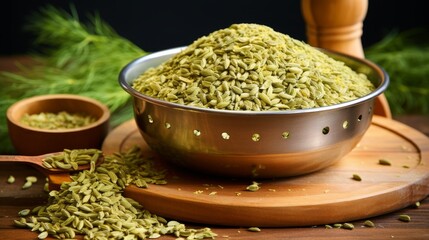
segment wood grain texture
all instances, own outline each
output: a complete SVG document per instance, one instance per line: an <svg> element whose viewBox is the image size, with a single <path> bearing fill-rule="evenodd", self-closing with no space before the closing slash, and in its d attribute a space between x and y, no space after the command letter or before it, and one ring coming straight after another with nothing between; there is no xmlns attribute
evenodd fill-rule
<svg viewBox="0 0 429 240"><path fill-rule="evenodd" d="M366 15L368 7L368 0L332 0L328 1L308 0L302 0L301 4L303 16L306 23L308 43L313 46L324 48L344 53L363 58L364 54L361 41L363 21Z"/></svg>
<svg viewBox="0 0 429 240"><path fill-rule="evenodd" d="M251 240L270 239L276 240L285 239L298 239L302 240L315 239L321 240L344 239L370 239L385 240L390 239L413 240L418 240L429 239L429 197L421 201L421 206L417 208L410 206L393 212L370 218L368 218L376 224L376 228L369 228L363 227L363 220L357 220L352 222L356 228L352 230L338 229L327 229L322 225L306 227L266 228L261 227L262 232L249 232L246 227L226 227L185 222L186 226L195 228L204 227L210 227L218 235L217 239ZM16 228L13 224L13 220L19 218L17 212L25 208L30 208L47 203L48 194L42 190L44 183L42 174L26 164L22 164L0 163L0 239L19 240L36 239L38 234L27 229ZM34 175L38 176L40 181L27 190L22 190L21 187L25 180L25 176ZM406 122L412 126L427 126L426 118L414 118L405 118L412 121ZM400 214L406 214L412 217L412 221L407 223L396 220ZM17 179L15 184L6 184L6 179L12 173ZM163 240L175 239L176 237L167 235L158 239ZM77 239L84 239L80 235Z"/></svg>
<svg viewBox="0 0 429 240"><path fill-rule="evenodd" d="M150 211L160 215L179 220L207 224L234 226L286 227L293 226L308 226L350 221L368 218L404 208L426 197L429 193L429 139L421 133L401 123L382 117L375 116L373 123L358 146L348 155L338 163L326 169L310 174L292 178L260 180L261 188L258 192L247 192L245 187L252 183L250 179L231 179L208 176L181 169L158 157L145 143L132 119L112 131L103 144L103 151L107 154L124 150L135 145L141 146L145 155L155 156L159 168L168 169L167 185L151 185L146 190L130 186L125 191L126 195L135 199L141 203ZM386 159L392 162L391 167L378 164L379 159ZM350 179L354 173L363 177L361 182Z"/></svg>

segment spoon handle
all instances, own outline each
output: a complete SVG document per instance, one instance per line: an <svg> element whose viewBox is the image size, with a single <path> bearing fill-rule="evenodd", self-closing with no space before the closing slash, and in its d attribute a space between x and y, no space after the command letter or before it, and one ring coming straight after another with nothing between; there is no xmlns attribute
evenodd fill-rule
<svg viewBox="0 0 429 240"><path fill-rule="evenodd" d="M39 165L42 164L37 161L42 157L38 156L30 156L12 155L0 155L0 162L15 162L30 163L41 166Z"/></svg>

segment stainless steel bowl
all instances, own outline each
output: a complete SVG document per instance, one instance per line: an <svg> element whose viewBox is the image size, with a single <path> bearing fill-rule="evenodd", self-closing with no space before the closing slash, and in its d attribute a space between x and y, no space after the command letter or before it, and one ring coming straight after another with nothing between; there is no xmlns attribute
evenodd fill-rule
<svg viewBox="0 0 429 240"><path fill-rule="evenodd" d="M356 71L366 74L376 87L372 93L355 100L331 106L299 110L277 111L235 111L200 108L176 104L146 96L131 87L133 81L148 68L159 65L179 52L184 47L179 47L158 52L136 59L123 68L119 77L120 85L133 97L135 120L141 134L150 147L165 159L200 173L236 177L265 178L294 176L309 173L328 167L349 153L361 139L372 122L374 99L387 88L389 81L387 73L380 67L370 61L323 50L328 55L343 62Z"/></svg>

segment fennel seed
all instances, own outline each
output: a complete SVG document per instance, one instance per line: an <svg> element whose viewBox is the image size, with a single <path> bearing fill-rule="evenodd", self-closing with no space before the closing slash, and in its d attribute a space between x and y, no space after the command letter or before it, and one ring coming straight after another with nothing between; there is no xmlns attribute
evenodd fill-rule
<svg viewBox="0 0 429 240"><path fill-rule="evenodd" d="M31 183L36 183L38 179L36 178L38 177L32 176L27 176L26 179L26 181L33 182Z"/></svg>
<svg viewBox="0 0 429 240"><path fill-rule="evenodd" d="M421 204L418 200L417 202L416 202L412 205L416 208L419 208Z"/></svg>
<svg viewBox="0 0 429 240"><path fill-rule="evenodd" d="M354 229L354 225L351 223L346 223L342 224L341 228L345 229L352 230Z"/></svg>
<svg viewBox="0 0 429 240"><path fill-rule="evenodd" d="M410 216L405 214L401 214L400 216L399 214L398 220L405 222L409 222L411 221L411 217Z"/></svg>
<svg viewBox="0 0 429 240"><path fill-rule="evenodd" d="M379 159L379 162L377 162L381 165L387 166L391 166L391 164L388 160L384 159Z"/></svg>
<svg viewBox="0 0 429 240"><path fill-rule="evenodd" d="M30 209L24 209L18 212L18 214L19 216L23 217L28 215L31 211Z"/></svg>
<svg viewBox="0 0 429 240"><path fill-rule="evenodd" d="M337 223L332 225L334 226L332 227L337 228L341 228L343 224L339 223Z"/></svg>
<svg viewBox="0 0 429 240"><path fill-rule="evenodd" d="M262 230L258 227L250 227L246 230L253 232L259 232Z"/></svg>
<svg viewBox="0 0 429 240"><path fill-rule="evenodd" d="M41 232L38 236L38 239L46 239L48 236L48 232L46 231Z"/></svg>
<svg viewBox="0 0 429 240"><path fill-rule="evenodd" d="M31 187L32 186L32 182L31 181L27 181L23 184L22 189L27 189Z"/></svg>
<svg viewBox="0 0 429 240"><path fill-rule="evenodd" d="M362 224L366 227L370 227L371 228L375 227L375 225L371 220L367 220Z"/></svg>
<svg viewBox="0 0 429 240"><path fill-rule="evenodd" d="M7 183L12 184L15 182L15 177L12 175L10 175L7 180Z"/></svg>
<svg viewBox="0 0 429 240"><path fill-rule="evenodd" d="M253 181L252 184L247 186L246 189L248 191L254 192L259 190L260 188L260 183Z"/></svg>
<svg viewBox="0 0 429 240"><path fill-rule="evenodd" d="M353 174L352 179L356 181L362 181L362 177L361 179L360 175L356 174Z"/></svg>

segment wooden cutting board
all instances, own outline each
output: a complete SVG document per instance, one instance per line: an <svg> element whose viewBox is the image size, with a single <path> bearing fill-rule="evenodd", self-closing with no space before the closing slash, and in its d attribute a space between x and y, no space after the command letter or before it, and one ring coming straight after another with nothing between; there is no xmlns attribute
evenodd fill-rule
<svg viewBox="0 0 429 240"><path fill-rule="evenodd" d="M374 116L373 123L357 147L343 159L329 168L310 174L298 177L260 181L261 189L255 192L245 191L246 187L251 184L251 180L237 180L199 175L171 165L151 151L142 138L133 119L112 130L101 147L105 154L126 150L131 147L137 145L143 149L145 155L153 155L160 167L168 169L167 185L150 185L146 190L132 186L127 187L124 194L137 200L149 211L167 218L195 223L231 226L285 227L290 226L310 226L323 224L338 223L367 218L400 209L412 204L429 195L429 138L416 130L398 122L382 117ZM385 159L391 162L391 166L379 165L379 159ZM361 175L362 181L356 181L351 178L353 174Z"/></svg>

